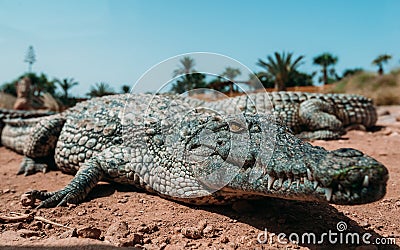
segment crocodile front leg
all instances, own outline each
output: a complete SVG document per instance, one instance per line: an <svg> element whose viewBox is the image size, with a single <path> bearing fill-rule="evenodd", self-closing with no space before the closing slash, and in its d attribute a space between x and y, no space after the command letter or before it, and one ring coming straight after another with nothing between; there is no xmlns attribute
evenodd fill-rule
<svg viewBox="0 0 400 250"><path fill-rule="evenodd" d="M299 109L299 117L302 125L307 132L300 133L299 136L305 139L336 139L345 133L342 123L334 114L334 107L330 104L322 100L316 99L311 99L301 103Z"/></svg>
<svg viewBox="0 0 400 250"><path fill-rule="evenodd" d="M49 167L50 166L54 165L54 152L58 138L60 134L62 128L65 122L64 118L57 116L55 117L47 118L40 120L30 133L29 140L27 141L23 151L25 158L21 164L20 168L17 174L23 174L28 175L33 174L37 172L46 172Z"/></svg>
<svg viewBox="0 0 400 250"><path fill-rule="evenodd" d="M110 179L111 175L114 179L118 174L118 169L124 169L124 166L129 163L130 157L129 152L126 154L121 154L128 151L123 151L123 147L113 146L108 148L97 155L85 161L81 166L72 181L64 188L58 191L50 192L46 192L35 190L25 193L28 199L24 201L24 205L33 205L36 199L38 199L42 201L37 208L44 207L50 207L66 205L68 203L76 204L81 202L86 198L88 194L97 184L102 179Z"/></svg>

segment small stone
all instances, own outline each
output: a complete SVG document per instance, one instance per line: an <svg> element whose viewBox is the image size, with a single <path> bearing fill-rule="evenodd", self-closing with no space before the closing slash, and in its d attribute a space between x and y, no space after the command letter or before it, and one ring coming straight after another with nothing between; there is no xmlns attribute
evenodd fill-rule
<svg viewBox="0 0 400 250"><path fill-rule="evenodd" d="M150 244L152 242L150 238L144 238L143 241L144 244Z"/></svg>
<svg viewBox="0 0 400 250"><path fill-rule="evenodd" d="M52 229L52 225L50 224L46 224L44 228L48 230L51 229Z"/></svg>
<svg viewBox="0 0 400 250"><path fill-rule="evenodd" d="M158 226L156 225L158 224L145 225L147 224L142 224L141 226L137 228L137 231L143 233L150 234L159 230Z"/></svg>
<svg viewBox="0 0 400 250"><path fill-rule="evenodd" d="M101 235L101 231L100 229L89 226L90 227L85 227L77 230L77 235L80 237L84 238L99 239L100 235Z"/></svg>
<svg viewBox="0 0 400 250"><path fill-rule="evenodd" d="M4 194L8 193L12 190L8 189L5 189L1 192Z"/></svg>
<svg viewBox="0 0 400 250"><path fill-rule="evenodd" d="M214 227L212 225L208 225L207 228L206 226L202 232L203 235L210 238L214 236L216 234L214 234L215 232Z"/></svg>
<svg viewBox="0 0 400 250"><path fill-rule="evenodd" d="M226 236L222 236L220 240L220 242L225 244L229 242L229 238Z"/></svg>
<svg viewBox="0 0 400 250"><path fill-rule="evenodd" d="M121 203L127 203L128 201L128 199L127 198L124 198L120 199L116 202Z"/></svg>
<svg viewBox="0 0 400 250"><path fill-rule="evenodd" d="M29 227L30 230L38 231L38 230L42 229L43 224L42 223L41 221L36 221L32 223L31 223Z"/></svg>
<svg viewBox="0 0 400 250"><path fill-rule="evenodd" d="M397 116L396 119L397 122L400 122L400 116Z"/></svg>
<svg viewBox="0 0 400 250"><path fill-rule="evenodd" d="M207 221L205 220L200 220L197 226L197 229L198 227L199 231L203 231L206 227L207 225Z"/></svg>
<svg viewBox="0 0 400 250"><path fill-rule="evenodd" d="M192 239L199 239L203 236L201 236L201 230L200 232L198 228L191 227L187 227L189 228L183 228L181 231L182 235L187 238Z"/></svg>
<svg viewBox="0 0 400 250"><path fill-rule="evenodd" d="M76 207L78 205L70 203L69 205L68 203L68 209L71 209Z"/></svg>
<svg viewBox="0 0 400 250"><path fill-rule="evenodd" d="M370 226L370 224L366 221L365 221L361 223L360 226L365 228Z"/></svg>
<svg viewBox="0 0 400 250"><path fill-rule="evenodd" d="M31 198L33 197L29 194L24 193L24 194L21 195L20 201L23 207L24 206L34 206L35 201L36 200Z"/></svg>
<svg viewBox="0 0 400 250"><path fill-rule="evenodd" d="M128 224L124 221L120 221L113 223L107 230L105 234L105 241L107 241L117 246L121 246L126 243L126 238L129 233L129 229Z"/></svg>
<svg viewBox="0 0 400 250"><path fill-rule="evenodd" d="M395 206L400 207L400 201L396 201Z"/></svg>
<svg viewBox="0 0 400 250"><path fill-rule="evenodd" d="M17 231L20 236L25 238L29 238L35 236L40 236L41 232L25 229L21 229Z"/></svg>
<svg viewBox="0 0 400 250"><path fill-rule="evenodd" d="M133 245L138 244L143 244L143 235L138 233L133 233L132 235L132 239L131 237Z"/></svg>

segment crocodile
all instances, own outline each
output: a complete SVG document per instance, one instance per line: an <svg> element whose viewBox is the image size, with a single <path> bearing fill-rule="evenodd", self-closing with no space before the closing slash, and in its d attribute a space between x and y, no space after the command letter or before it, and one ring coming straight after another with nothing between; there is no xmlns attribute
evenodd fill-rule
<svg viewBox="0 0 400 250"><path fill-rule="evenodd" d="M372 99L360 95L350 94L329 94L298 92L263 92L259 93L253 93L211 102L203 102L202 105L220 112L224 114L231 114L243 112L248 113L271 113L280 118L282 122L288 127L300 138L309 140L320 139L337 139L344 135L347 130L355 128L368 129L372 128L376 124L377 118L377 113L373 103Z"/></svg>
<svg viewBox="0 0 400 250"><path fill-rule="evenodd" d="M54 112L45 110L18 110L6 109L0 108L0 137L2 134L3 128L7 122L13 123L11 127L12 127L10 133L5 136L7 140L5 144L7 145L12 144L11 148L15 150L20 153L22 153L24 143L25 139L19 137L20 140L13 139L15 135L21 136L22 129L24 134L28 134L29 129L36 124L36 121L28 118L34 118L52 115L55 114ZM30 119L30 122L26 123L22 121Z"/></svg>
<svg viewBox="0 0 400 250"><path fill-rule="evenodd" d="M193 204L226 204L239 199L259 199L265 197L272 197L295 200L325 202L337 204L361 204L375 201L385 196L388 171L380 162L355 149L346 148L330 151L311 144L296 137L272 115L264 114L231 114L224 116L210 110L193 107L183 100L166 96L155 96L143 94L132 95L128 94L96 98L81 103L60 114L42 118L32 130L24 151L25 159L20 167L26 171L42 170L52 160L57 168L65 173L76 175L69 184L60 190L51 192L34 190L24 193L23 205L35 205L36 200L41 200L36 208L51 207L84 201L88 194L101 180L129 185L172 200Z"/></svg>

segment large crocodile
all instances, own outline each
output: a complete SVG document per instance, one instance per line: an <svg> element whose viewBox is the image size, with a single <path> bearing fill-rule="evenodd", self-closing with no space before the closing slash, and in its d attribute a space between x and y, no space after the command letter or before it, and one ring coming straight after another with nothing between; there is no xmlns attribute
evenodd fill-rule
<svg viewBox="0 0 400 250"><path fill-rule="evenodd" d="M327 201L338 204L360 204L374 201L384 197L388 175L387 169L379 162L355 149L341 149L330 151L314 146L297 138L270 115L254 114L220 116L205 109L193 108L185 101L165 96L143 95L119 95L94 99L79 104L63 113L41 119L32 132L24 151L26 158L22 165L22 170L43 169L43 165L53 158L58 169L76 176L65 188L55 192L31 191L26 194L25 204L33 204L36 199L42 200L38 207L49 207L82 201L99 180L103 180L132 185L167 198L195 204L211 204L226 203L236 199L247 198L275 197L287 199L310 201Z"/></svg>
<svg viewBox="0 0 400 250"><path fill-rule="evenodd" d="M200 104L226 114L231 114L243 112L248 113L272 113L277 117L296 134L299 138L306 139L336 139L342 136L348 129L361 127L365 129L369 129L375 125L377 120L377 113L372 100L363 96L350 94L329 94L298 92L263 92L252 94L244 95L212 102L205 102Z"/></svg>

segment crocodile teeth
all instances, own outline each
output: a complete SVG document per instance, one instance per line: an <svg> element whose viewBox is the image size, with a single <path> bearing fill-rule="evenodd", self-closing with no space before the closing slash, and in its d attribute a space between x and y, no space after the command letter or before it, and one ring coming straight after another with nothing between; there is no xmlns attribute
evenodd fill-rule
<svg viewBox="0 0 400 250"><path fill-rule="evenodd" d="M276 179L272 176L268 176L268 187L267 185L268 190L270 190L275 180Z"/></svg>
<svg viewBox="0 0 400 250"><path fill-rule="evenodd" d="M367 174L364 178L362 186L363 185L364 187L368 187L369 185L369 177Z"/></svg>
<svg viewBox="0 0 400 250"><path fill-rule="evenodd" d="M319 184L317 180L314 180L313 185L314 190L318 187L318 183Z"/></svg>
<svg viewBox="0 0 400 250"><path fill-rule="evenodd" d="M330 201L332 196L332 192L333 192L332 188L325 188L325 194L327 201Z"/></svg>
<svg viewBox="0 0 400 250"><path fill-rule="evenodd" d="M341 192L343 190L343 186L340 184L339 183L338 188Z"/></svg>
<svg viewBox="0 0 400 250"><path fill-rule="evenodd" d="M277 181L277 187L278 189L282 187L283 179L284 178L279 178Z"/></svg>
<svg viewBox="0 0 400 250"><path fill-rule="evenodd" d="M311 172L308 168L307 170L307 176L308 180L312 181L313 179L313 177Z"/></svg>
<svg viewBox="0 0 400 250"><path fill-rule="evenodd" d="M297 178L296 183L297 188L299 188L300 184L300 179L298 179Z"/></svg>
<svg viewBox="0 0 400 250"><path fill-rule="evenodd" d="M345 190L347 195L348 196L350 197L351 195L351 191L348 189Z"/></svg>

